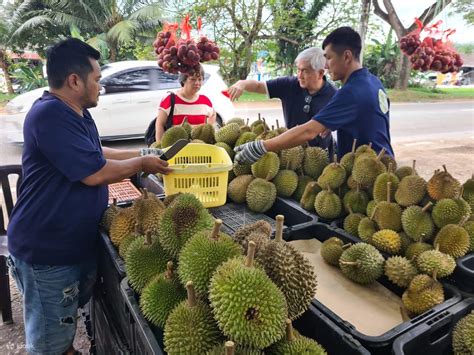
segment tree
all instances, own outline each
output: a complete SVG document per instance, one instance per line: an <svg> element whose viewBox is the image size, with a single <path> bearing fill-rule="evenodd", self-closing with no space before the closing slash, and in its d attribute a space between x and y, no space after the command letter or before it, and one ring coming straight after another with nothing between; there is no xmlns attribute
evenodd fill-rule
<svg viewBox="0 0 474 355"><path fill-rule="evenodd" d="M105 44L110 52L110 61L115 61L120 45L141 37L154 37L157 28L160 24L162 9L160 4L149 0L131 0L125 1L109 0L78 1L56 0L23 0L15 12L14 17L21 20L18 27L13 36L24 36L34 32L38 26L46 28L53 24L69 32L70 26L76 26L87 40L87 42L96 48L102 48ZM150 30L154 30L154 33L146 33Z"/></svg>
<svg viewBox="0 0 474 355"><path fill-rule="evenodd" d="M365 46L365 42L369 21L370 14L371 0L361 0L361 12L359 29L359 33L361 37L362 47L360 56L361 60L361 65L363 62L364 50Z"/></svg>
<svg viewBox="0 0 474 355"><path fill-rule="evenodd" d="M6 85L8 94L15 94L12 85L11 78L9 72L10 60L7 53L7 49L6 45L10 36L11 31L9 24L5 19L0 17L0 68L3 73ZM1 11L1 5L0 8Z"/></svg>
<svg viewBox="0 0 474 355"><path fill-rule="evenodd" d="M386 10L384 11L379 4L379 0L373 0L374 12L376 15L389 24L396 34L399 42L399 40L404 36L416 28L416 24L414 22L410 27L405 28L399 18L392 3L392 0L382 0ZM432 21L446 6L450 4L452 0L438 0L424 10L422 14L418 17L426 24ZM408 88L408 81L410 76L411 68L410 62L408 56L401 54L400 76L396 83L395 88L405 90Z"/></svg>
<svg viewBox="0 0 474 355"><path fill-rule="evenodd" d="M471 0L456 0L452 3L453 13L454 13L458 14L462 12L464 20L469 24L474 26L474 2Z"/></svg>

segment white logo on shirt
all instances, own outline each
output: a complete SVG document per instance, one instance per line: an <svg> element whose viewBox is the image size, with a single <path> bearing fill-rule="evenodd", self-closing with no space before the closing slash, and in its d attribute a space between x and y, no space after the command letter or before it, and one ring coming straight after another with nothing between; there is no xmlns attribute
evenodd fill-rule
<svg viewBox="0 0 474 355"><path fill-rule="evenodd" d="M388 100L386 93L381 89L379 89L378 94L379 104L381 111L385 114L389 111L389 107Z"/></svg>

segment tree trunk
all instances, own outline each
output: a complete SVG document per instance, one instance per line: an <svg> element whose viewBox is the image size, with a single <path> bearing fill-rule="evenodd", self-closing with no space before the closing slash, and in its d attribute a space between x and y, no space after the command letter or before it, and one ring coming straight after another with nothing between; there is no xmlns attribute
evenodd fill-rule
<svg viewBox="0 0 474 355"><path fill-rule="evenodd" d="M3 71L6 85L8 94L14 94L14 90L13 89L10 75L8 71L8 67L7 63L4 62L6 61L0 60L0 67L2 70Z"/></svg>
<svg viewBox="0 0 474 355"><path fill-rule="evenodd" d="M362 0L361 3L361 15L360 20L359 33L361 37L361 41L362 45L360 56L360 62L362 65L363 61L363 58L365 46L365 42L367 31L370 14L371 2L371 0Z"/></svg>
<svg viewBox="0 0 474 355"><path fill-rule="evenodd" d="M113 44L112 44L109 46L110 50L110 62L115 62L117 58L117 49L115 45Z"/></svg>
<svg viewBox="0 0 474 355"><path fill-rule="evenodd" d="M395 84L395 89L405 90L409 87L408 86L411 70L411 64L408 56L401 54L400 67L400 73L398 78Z"/></svg>

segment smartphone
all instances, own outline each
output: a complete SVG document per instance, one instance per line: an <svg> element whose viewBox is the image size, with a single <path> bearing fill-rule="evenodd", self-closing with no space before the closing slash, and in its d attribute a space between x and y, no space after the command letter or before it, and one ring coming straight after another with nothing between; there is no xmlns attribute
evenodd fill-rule
<svg viewBox="0 0 474 355"><path fill-rule="evenodd" d="M158 157L162 160L168 161L168 160L172 158L183 148L189 143L189 140L185 139L180 139L177 141L170 147L161 155Z"/></svg>

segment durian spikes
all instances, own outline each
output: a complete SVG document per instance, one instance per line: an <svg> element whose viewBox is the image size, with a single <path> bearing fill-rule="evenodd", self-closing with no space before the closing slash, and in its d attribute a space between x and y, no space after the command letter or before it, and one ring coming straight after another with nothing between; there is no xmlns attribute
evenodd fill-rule
<svg viewBox="0 0 474 355"><path fill-rule="evenodd" d="M210 236L211 239L217 240L219 236L219 232L223 222L221 219L216 219L214 223L214 225L211 233Z"/></svg>
<svg viewBox="0 0 474 355"><path fill-rule="evenodd" d="M255 251L256 247L256 243L254 241L250 241L248 244L248 249L246 258L245 262L245 266L247 267L251 267L253 266Z"/></svg>
<svg viewBox="0 0 474 355"><path fill-rule="evenodd" d="M139 234L140 234L140 228L139 223L136 222L134 226L134 233Z"/></svg>
<svg viewBox="0 0 474 355"><path fill-rule="evenodd" d="M188 307L193 307L195 306L197 302L196 300L196 296L194 288L193 283L192 281L188 281L186 284L187 296Z"/></svg>
<svg viewBox="0 0 474 355"><path fill-rule="evenodd" d="M282 242L283 240L283 236L282 238L283 233L284 217L283 215L277 215L276 218L275 240L277 242Z"/></svg>
<svg viewBox="0 0 474 355"><path fill-rule="evenodd" d="M462 184L457 198L459 199L463 199L463 196L462 198L464 190L464 186Z"/></svg>
<svg viewBox="0 0 474 355"><path fill-rule="evenodd" d="M280 128L279 124L279 120L277 118L276 122L276 126L278 130Z"/></svg>
<svg viewBox="0 0 474 355"><path fill-rule="evenodd" d="M286 337L288 342L295 340L295 336L294 336L292 323L290 319L286 319Z"/></svg>
<svg viewBox="0 0 474 355"><path fill-rule="evenodd" d="M392 184L389 180L387 183L387 202L390 203L391 203L391 184Z"/></svg>
<svg viewBox="0 0 474 355"><path fill-rule="evenodd" d="M225 344L225 355L234 355L235 353L235 346L234 342L230 341L226 341Z"/></svg>
<svg viewBox="0 0 474 355"><path fill-rule="evenodd" d="M433 204L432 202L428 202L422 209L422 212L426 212Z"/></svg>
<svg viewBox="0 0 474 355"><path fill-rule="evenodd" d="M167 266L167 270L165 272L165 278L168 279L168 280L173 278L174 274L174 265L173 261L168 261Z"/></svg>
<svg viewBox="0 0 474 355"><path fill-rule="evenodd" d="M376 160L380 161L380 160L383 156L385 153L385 148L382 148L382 149L377 156Z"/></svg>
<svg viewBox="0 0 474 355"><path fill-rule="evenodd" d="M351 149L352 154L354 154L356 149L357 139L354 139L353 142L352 147L352 151Z"/></svg>
<svg viewBox="0 0 474 355"><path fill-rule="evenodd" d="M152 243L151 235L151 231L147 230L145 234L145 238L144 245L151 245Z"/></svg>

